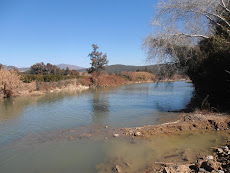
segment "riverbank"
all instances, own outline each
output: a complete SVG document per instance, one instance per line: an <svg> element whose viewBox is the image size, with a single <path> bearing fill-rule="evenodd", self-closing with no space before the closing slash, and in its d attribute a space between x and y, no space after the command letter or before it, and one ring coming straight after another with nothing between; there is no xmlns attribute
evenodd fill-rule
<svg viewBox="0 0 230 173"><path fill-rule="evenodd" d="M22 90L12 96L15 97L21 96L19 97L26 96L39 96L46 95L48 93L53 93L57 92L56 93L64 91L78 91L80 92L86 90L90 88L89 86L77 85L69 84L71 85L60 87L54 87L44 90L36 90L30 91L26 90Z"/></svg>
<svg viewBox="0 0 230 173"><path fill-rule="evenodd" d="M216 130L221 131L225 130L229 130L230 126L230 119L229 115L213 113L211 113L195 112L195 113L182 114L180 119L177 121L163 124L159 125L153 125L141 127L133 128L127 128L121 129L124 135L135 136L146 138L150 138L152 135L161 134L171 134L181 132L189 131Z"/></svg>
<svg viewBox="0 0 230 173"><path fill-rule="evenodd" d="M208 155L201 157L194 162L193 163L181 164L171 163L161 162L155 163L161 165L160 168L156 166L150 167L143 172L148 173L160 173L158 172L165 173L193 173L197 172L201 173L209 173L207 172L216 173L229 173L230 171L230 141L226 141L226 145L217 148L217 147L210 148L214 151L212 155Z"/></svg>
<svg viewBox="0 0 230 173"><path fill-rule="evenodd" d="M118 75L119 74L111 74L100 72L95 72L88 74L88 73L81 76L79 74L74 76L69 74L70 75L44 75L40 74L36 75L28 74L21 74L14 70L0 69L0 98L6 98L18 96L34 96L43 95L48 92L59 92L65 90L76 91L80 91L85 90L91 88L99 87L103 87L118 86L127 84L150 83L163 81L161 82L169 81L167 82L180 81L185 81L188 77L181 75L175 75L171 77L171 78L167 80L160 78L156 75L148 72L122 72Z"/></svg>
<svg viewBox="0 0 230 173"><path fill-rule="evenodd" d="M55 130L36 134L32 133L15 142L14 145L25 148L42 148L41 151L43 151L43 147L57 145L61 144L63 146L72 144L72 151L80 149L74 146L85 148L82 146L92 144L92 148L98 145L103 147L101 152L97 154L104 158L95 164L97 171L102 173L107 172L115 173L122 172L138 172L142 173L157 172L171 173L178 172L196 172L197 169L204 172L205 169L209 169L208 165L212 165L216 168L225 170L225 168L216 167L215 165L220 165L223 159L223 166L226 159L224 159L227 152L222 153L221 158L217 158L215 153L213 152L230 140L230 132L229 128L230 122L228 115L197 112L193 113L187 114L181 114L181 118L177 121L156 125L151 125L142 127L130 128L114 128L106 125L96 124L73 128ZM91 163L89 158L86 164ZM54 152L61 151L58 148ZM102 150L105 155L101 156Z"/></svg>
<svg viewBox="0 0 230 173"><path fill-rule="evenodd" d="M187 81L189 82L190 81L185 79L171 80L164 80L160 81L150 80L130 81L126 81L121 84L111 83L113 84L104 84L96 85L92 83L87 83L87 85L83 85L82 82L77 82L76 80L72 79L70 80L55 82L41 82L36 84L34 83L30 83L26 84L26 82L18 91L12 95L12 97L31 96L40 96L45 95L48 93L56 93L64 91L79 91L79 92L90 89L91 88L98 88L111 87L115 87L123 85L140 84L150 83L161 82L172 82ZM83 82L84 84L86 83L84 82Z"/></svg>
<svg viewBox="0 0 230 173"><path fill-rule="evenodd" d="M166 135L182 134L185 132L196 132L215 131L222 132L230 134L230 119L229 115L221 114L208 113L198 112L187 114L182 114L180 119L176 122L172 122L159 125L153 125L141 127L120 129L125 136L131 136L135 138L139 138L145 140L151 139L155 136L163 134ZM225 146L214 147L209 149L213 150L213 155L200 155L200 154L195 157L199 158L195 161L191 162L189 158L192 154L187 154L185 158L182 154L181 157L184 158L184 163L177 163L180 159L175 156L177 155L171 155L172 158L169 163L164 161L160 162L156 162L151 166L142 172L151 173L159 172L168 173L174 173L179 172L179 173L202 172L211 172L226 173L230 172L230 139L228 138Z"/></svg>

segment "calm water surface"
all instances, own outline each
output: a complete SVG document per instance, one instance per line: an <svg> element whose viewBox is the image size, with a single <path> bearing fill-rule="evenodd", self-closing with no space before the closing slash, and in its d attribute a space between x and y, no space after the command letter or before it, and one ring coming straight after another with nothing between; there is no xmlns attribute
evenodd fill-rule
<svg viewBox="0 0 230 173"><path fill-rule="evenodd" d="M131 127L162 123L178 119L179 115L175 113L169 113L168 111L183 109L190 100L192 95L193 89L191 84L183 82L175 82L171 83L159 83L128 85L117 87L112 87L86 91L82 92L66 92L54 93L43 96L35 97L20 97L6 100L0 103L0 172L11 173L61 173L65 172L69 173L84 172L111 172L111 169L114 164L123 165L126 172L138 172L156 161L168 161L175 160L182 161L187 154L192 160L196 153L210 153L210 147L221 145L228 135L215 132L196 133L192 134L188 133L170 136L159 136L147 141L143 140L133 139L126 137L114 138L110 136L97 135L90 138L84 139L79 138L72 140L61 139L43 140L48 135L59 134L59 131L67 129L88 129L94 127L104 127L97 129L103 134L107 134L103 132L105 124L110 128Z"/></svg>
<svg viewBox="0 0 230 173"><path fill-rule="evenodd" d="M175 82L173 83L158 83L127 85L119 87L103 88L101 89L85 91L81 93L77 92L69 92L53 93L48 95L37 97L23 97L11 99L1 102L0 103L0 146L10 142L15 139L20 138L28 134L58 129L64 129L95 124L106 125L110 127L132 127L152 124L156 124L174 120L178 118L178 114L167 112L184 108L191 98L193 89L192 84L181 82Z"/></svg>

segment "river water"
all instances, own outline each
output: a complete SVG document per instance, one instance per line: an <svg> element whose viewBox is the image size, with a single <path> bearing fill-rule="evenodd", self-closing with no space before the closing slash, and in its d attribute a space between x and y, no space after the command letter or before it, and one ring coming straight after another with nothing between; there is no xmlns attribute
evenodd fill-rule
<svg viewBox="0 0 230 173"><path fill-rule="evenodd" d="M45 140L47 134L57 133L66 129L75 129L76 131L86 130L94 127L100 132L101 127L107 126L111 128L132 127L169 122L177 120L180 114L168 112L183 109L189 102L192 96L193 88L192 84L184 82L173 82L171 83L157 83L126 85L118 87L110 87L84 91L82 92L67 92L51 93L44 96L32 97L21 97L9 99L0 103L0 172L35 173L84 172L111 172L110 166L118 162L117 164L125 164L127 171L132 172L140 171L150 164L154 161L159 161L164 158L172 158L166 156L169 154L181 158L181 151L188 147L192 151L203 152L207 152L211 146L221 144L226 137L224 134L218 135L213 133L208 135L199 133L193 134L176 135L172 137L161 136L156 139L147 141L141 140L135 140L127 138L100 137L94 136L91 138L79 138L72 140L61 139Z"/></svg>

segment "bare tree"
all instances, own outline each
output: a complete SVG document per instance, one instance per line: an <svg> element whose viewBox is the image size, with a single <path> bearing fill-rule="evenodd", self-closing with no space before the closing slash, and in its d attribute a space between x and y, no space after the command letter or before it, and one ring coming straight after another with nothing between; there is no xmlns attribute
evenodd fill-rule
<svg viewBox="0 0 230 173"><path fill-rule="evenodd" d="M180 59L178 59L178 47L184 47L184 56L185 60L190 58L189 55L192 55L188 51L193 51L199 41L203 39L207 39L211 37L216 32L216 28L220 28L224 31L229 35L230 33L230 24L229 20L230 8L230 0L163 0L159 1L156 7L156 12L153 17L151 25L152 24L157 32L148 36L145 40L144 45L148 52L148 56L149 60L153 59L159 63L170 62L170 61L176 63L180 62Z"/></svg>

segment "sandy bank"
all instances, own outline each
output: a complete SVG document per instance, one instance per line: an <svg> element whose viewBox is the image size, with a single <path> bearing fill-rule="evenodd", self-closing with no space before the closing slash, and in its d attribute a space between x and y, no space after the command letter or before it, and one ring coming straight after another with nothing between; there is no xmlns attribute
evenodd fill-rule
<svg viewBox="0 0 230 173"><path fill-rule="evenodd" d="M73 84L66 86L65 87L61 87L51 88L47 90L34 90L36 91L22 90L18 92L19 93L13 95L14 97L23 96L39 96L44 95L48 93L52 93L64 91L81 91L89 89L91 87L80 85L71 85Z"/></svg>

